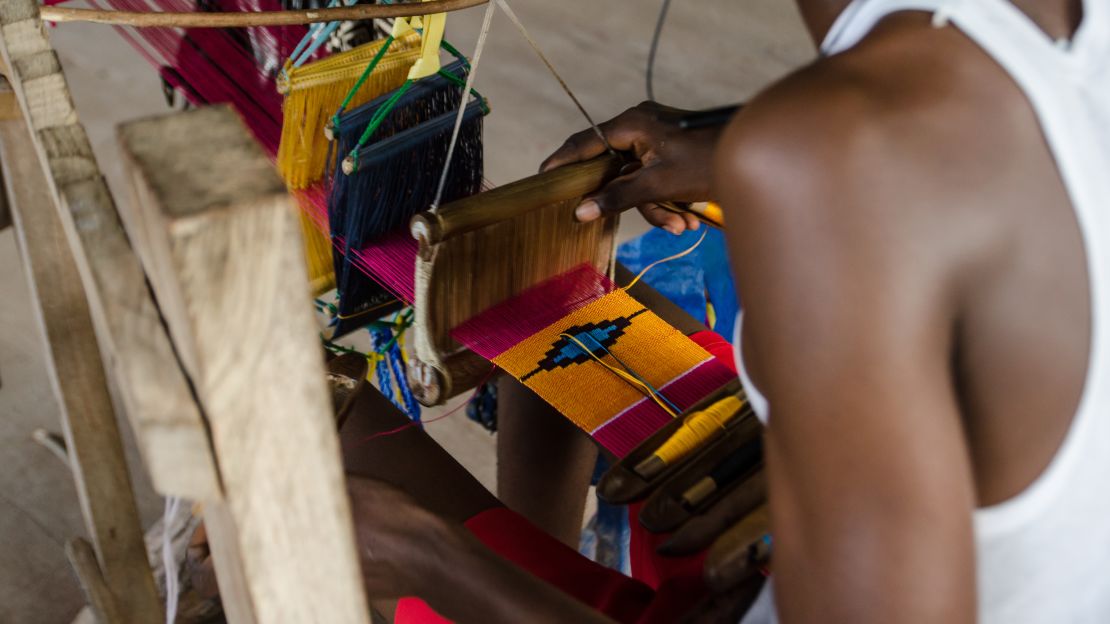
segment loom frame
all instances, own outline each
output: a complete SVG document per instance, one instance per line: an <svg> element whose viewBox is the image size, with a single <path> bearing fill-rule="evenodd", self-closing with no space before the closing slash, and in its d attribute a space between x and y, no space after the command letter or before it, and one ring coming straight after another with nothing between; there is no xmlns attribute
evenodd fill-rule
<svg viewBox="0 0 1110 624"><path fill-rule="evenodd" d="M573 164L533 176L444 205L437 210L419 213L412 219L410 229L418 244L415 272L415 287L412 352L409 364L409 381L415 397L425 406L438 405L474 387L490 377L492 366L488 361L453 340L449 334L452 327L445 327L437 318L437 309L450 304L437 296L437 284L450 276L450 248L468 234L488 230L539 210L559 204L567 204L566 220L573 221L573 206L584 196L596 190L618 175L622 162L618 155L606 154L584 162ZM594 253L580 260L591 263L599 272L612 277L615 265L617 217L612 215L593 226L601 228L601 239ZM511 262L532 251L518 248L507 254L491 248L483 251L488 262ZM571 268L554 266L549 277ZM499 303L503 298L485 305ZM475 308L473 314L483 311Z"/></svg>

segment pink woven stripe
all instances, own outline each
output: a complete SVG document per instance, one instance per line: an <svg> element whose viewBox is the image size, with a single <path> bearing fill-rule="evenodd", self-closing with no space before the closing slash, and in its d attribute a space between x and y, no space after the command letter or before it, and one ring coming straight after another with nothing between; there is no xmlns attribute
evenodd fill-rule
<svg viewBox="0 0 1110 624"><path fill-rule="evenodd" d="M584 264L527 289L518 295L496 305L451 330L452 337L486 359L491 360L574 311L614 290L614 284L589 264Z"/></svg>
<svg viewBox="0 0 1110 624"><path fill-rule="evenodd" d="M594 431L591 435L597 442L618 457L624 457L670 421L671 417L651 399L645 397ZM736 374L715 358L711 357L681 376L662 387L659 392L684 411L708 395L735 378Z"/></svg>

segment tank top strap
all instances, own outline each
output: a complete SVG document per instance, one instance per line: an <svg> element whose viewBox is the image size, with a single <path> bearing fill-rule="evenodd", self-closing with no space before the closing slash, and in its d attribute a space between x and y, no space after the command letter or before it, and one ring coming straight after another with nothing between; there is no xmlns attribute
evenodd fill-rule
<svg viewBox="0 0 1110 624"><path fill-rule="evenodd" d="M840 14L827 34L820 47L821 54L827 56L839 53L854 46L869 33L880 20L893 13L904 11L918 11L935 13L953 0L853 0Z"/></svg>
<svg viewBox="0 0 1110 624"><path fill-rule="evenodd" d="M853 0L834 23L821 45L822 55L833 55L854 46L871 31L878 22L890 14L903 11L920 11L932 14L934 23L937 27L953 23L987 51L1011 74L1027 74L1032 70L1046 77L1088 80L1094 75L1105 73L1110 65L1110 3L1098 0L1084 0L1083 22L1071 40L1054 41L1027 16L1008 0Z"/></svg>

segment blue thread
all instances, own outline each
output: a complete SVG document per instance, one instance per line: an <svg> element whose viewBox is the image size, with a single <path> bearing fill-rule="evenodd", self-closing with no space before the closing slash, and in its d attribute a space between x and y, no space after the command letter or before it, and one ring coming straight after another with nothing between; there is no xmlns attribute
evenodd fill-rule
<svg viewBox="0 0 1110 624"><path fill-rule="evenodd" d="M400 390L404 403L406 407L406 411L411 420L420 425L421 419L421 411L419 403L415 400L407 379L407 368L403 360L399 344L395 340L388 350L387 357L391 366L397 385Z"/></svg>
<svg viewBox="0 0 1110 624"><path fill-rule="evenodd" d="M633 370L618 357L610 351L590 333L586 333L582 335L594 341L600 350L609 355L615 360L632 376L649 388L649 390L663 401L677 414L681 414L683 410L680 409L667 398L649 382Z"/></svg>
<svg viewBox="0 0 1110 624"><path fill-rule="evenodd" d="M327 40L341 25L340 20L326 23L317 23L312 26L290 56L293 68L298 68L306 62ZM339 0L332 0L328 3L327 8L333 8L339 4ZM344 6L351 6L355 0L344 0Z"/></svg>
<svg viewBox="0 0 1110 624"><path fill-rule="evenodd" d="M405 406L398 402L393 391L393 385L387 358L382 358L378 359L375 369L380 392L384 395L400 410L405 411ZM384 346L392 337L390 330L382 328L370 328L368 331L371 341L371 349L376 353L380 354L381 350Z"/></svg>

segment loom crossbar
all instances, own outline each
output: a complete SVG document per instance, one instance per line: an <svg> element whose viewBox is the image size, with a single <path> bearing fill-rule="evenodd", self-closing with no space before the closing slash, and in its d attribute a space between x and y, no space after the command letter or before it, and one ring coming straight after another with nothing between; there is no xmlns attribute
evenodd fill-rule
<svg viewBox="0 0 1110 624"><path fill-rule="evenodd" d="M421 244L421 250L442 243L448 239L517 217L544 206L580 197L599 188L617 175L621 163L618 157L603 155L585 162L573 164L531 177L444 205L436 212L423 212L412 218L411 233Z"/></svg>

